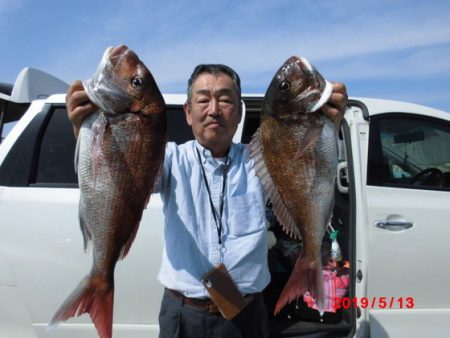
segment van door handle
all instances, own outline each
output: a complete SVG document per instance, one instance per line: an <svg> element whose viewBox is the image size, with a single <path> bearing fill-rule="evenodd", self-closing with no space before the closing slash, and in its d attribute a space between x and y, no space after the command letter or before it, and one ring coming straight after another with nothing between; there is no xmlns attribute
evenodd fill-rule
<svg viewBox="0 0 450 338"><path fill-rule="evenodd" d="M349 191L348 184L348 165L346 161L342 162L340 162L337 167L337 177L336 181L339 192L343 194L348 194L348 189ZM347 184L346 186L342 184L341 180L345 180L343 181ZM344 171L344 173L341 172Z"/></svg>
<svg viewBox="0 0 450 338"><path fill-rule="evenodd" d="M412 222L404 221L381 220L377 221L374 222L375 226L384 229L392 231L399 231L407 229L412 227L413 223Z"/></svg>

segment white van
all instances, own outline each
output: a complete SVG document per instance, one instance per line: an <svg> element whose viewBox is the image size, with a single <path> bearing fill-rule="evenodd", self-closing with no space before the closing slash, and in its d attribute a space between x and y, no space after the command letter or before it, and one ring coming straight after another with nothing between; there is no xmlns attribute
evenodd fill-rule
<svg viewBox="0 0 450 338"><path fill-rule="evenodd" d="M322 318L302 300L290 304L276 317L272 316L274 304L290 272L290 264L278 244L268 251L273 281L263 293L270 313L270 336L278 337L450 337L450 168L450 114L414 104L374 99L351 98L341 130L341 144L333 222L344 257L349 263L349 283L346 295L339 299L340 308L334 313L327 311ZM71 319L52 330L47 330L47 324L61 303L91 267L91 253L84 253L82 236L78 222L79 190L73 164L75 141L65 107L64 95L54 95L42 100L34 100L0 146L0 338L97 338L97 333L88 316ZM145 338L158 336L158 315L163 288L156 279L160 263L163 225L162 202L159 195L153 195L143 217L136 240L127 258L117 264L113 334L115 338ZM193 138L182 111L185 95L166 95L169 140L181 143ZM258 126L262 95L242 95L246 111L233 141L247 143ZM279 243L283 240L281 232L274 227ZM323 247L328 248L331 241L325 235Z"/></svg>

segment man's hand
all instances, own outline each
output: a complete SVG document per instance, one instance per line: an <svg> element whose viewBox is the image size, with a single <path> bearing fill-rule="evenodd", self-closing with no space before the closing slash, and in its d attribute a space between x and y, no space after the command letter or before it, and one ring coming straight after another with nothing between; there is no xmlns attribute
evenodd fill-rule
<svg viewBox="0 0 450 338"><path fill-rule="evenodd" d="M332 120L335 124L338 131L339 131L341 122L344 116L346 108L348 101L348 97L346 88L344 84L339 82L333 82L333 88L332 93L329 99L326 104L322 106L321 111Z"/></svg>
<svg viewBox="0 0 450 338"><path fill-rule="evenodd" d="M69 87L66 97L66 104L69 120L71 121L76 138L77 137L83 120L89 115L94 112L98 109L89 99L88 95L85 91L81 81L77 80Z"/></svg>

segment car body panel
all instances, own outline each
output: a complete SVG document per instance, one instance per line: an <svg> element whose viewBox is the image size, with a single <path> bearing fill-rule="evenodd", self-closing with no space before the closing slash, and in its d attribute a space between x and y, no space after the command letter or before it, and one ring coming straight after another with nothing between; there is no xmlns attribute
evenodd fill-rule
<svg viewBox="0 0 450 338"><path fill-rule="evenodd" d="M426 323L439 323L444 329L434 328L431 334L435 336L450 331L449 325L442 320L449 312L449 289L450 272L446 242L450 235L448 226L443 230L444 224L450 217L449 210L442 207L448 205L450 193L446 191L399 189L366 185L369 155L370 117L392 112L431 116L448 121L450 114L421 106L393 101L359 98L353 98L346 115L348 146L346 160L351 160L353 189L355 233L354 271L362 273L353 286L353 298L370 297L414 297L415 309L398 309L360 308L360 315L356 321L356 336L363 337L385 333L387 337L399 336L398 332L418 333L419 321ZM22 187L0 185L0 300L0 335L28 338L73 337L98 337L88 315L71 319L48 331L47 325L56 310L90 268L93 253L83 251L83 241L78 222L78 209L79 191L75 185L46 186L32 184ZM158 315L163 289L157 278L160 263L164 219L160 195L153 195L144 213L138 234L126 260L117 264L115 284L114 337L158 337ZM6 137L0 148L0 166L19 137L34 118L49 105L64 105L65 95L54 95L45 100L34 100L28 111ZM374 227L373 222L394 215L414 220L414 228L401 232L390 232ZM167 104L177 108L180 115L186 95L164 95ZM240 142L245 126L245 104L243 102L244 114L233 141ZM425 224L431 219L436 222L431 227ZM251 95L260 100L263 95Z"/></svg>
<svg viewBox="0 0 450 338"><path fill-rule="evenodd" d="M368 158L371 151L369 140L369 123L360 108L354 108L346 117L352 129L352 146L355 170L355 182L361 182L357 190L357 254L359 269L363 272L364 280L356 285L356 300L366 296L369 303L359 321L369 321L370 336L381 337L420 337L425 328L429 328L425 336L442 337L450 332L450 323L447 319L450 308L450 267L448 261L450 253L448 243L450 236L450 191L420 189L415 187L403 188L367 185ZM442 119L441 124L450 122L450 114L422 106L402 102L359 99L365 104L369 117L393 113L404 114L405 118L412 115ZM413 227L399 231L392 231L376 227L374 222L387 219L413 222ZM439 323L430 329L429 323Z"/></svg>

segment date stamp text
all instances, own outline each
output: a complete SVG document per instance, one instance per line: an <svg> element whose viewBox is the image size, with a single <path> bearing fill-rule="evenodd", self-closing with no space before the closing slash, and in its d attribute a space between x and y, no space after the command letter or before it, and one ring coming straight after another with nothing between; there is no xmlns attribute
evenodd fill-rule
<svg viewBox="0 0 450 338"><path fill-rule="evenodd" d="M413 297L405 297L400 297L338 297L334 298L334 309L348 309L355 308L359 307L364 309L368 308L373 309L413 309L415 305Z"/></svg>

